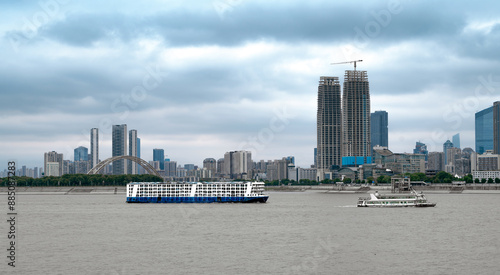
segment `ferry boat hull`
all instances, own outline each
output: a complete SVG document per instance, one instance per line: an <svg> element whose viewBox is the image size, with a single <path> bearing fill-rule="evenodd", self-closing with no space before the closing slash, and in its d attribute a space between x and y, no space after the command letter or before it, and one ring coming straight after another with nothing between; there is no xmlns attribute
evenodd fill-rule
<svg viewBox="0 0 500 275"><path fill-rule="evenodd" d="M256 203L258 202L263 203L267 202L269 196L263 196L259 197L127 197L126 203Z"/></svg>
<svg viewBox="0 0 500 275"><path fill-rule="evenodd" d="M194 182L189 183L187 182L163 183L157 182L136 182L127 184L126 191L127 195L126 202L129 203L252 203L259 202L263 203L267 202L269 196L264 193L264 182L212 182L208 183Z"/></svg>
<svg viewBox="0 0 500 275"><path fill-rule="evenodd" d="M428 202L426 198L422 192L418 193L414 190L409 194L380 194L377 192L374 194L370 194L370 198L359 198L357 206L360 207L432 207L436 206L436 203Z"/></svg>

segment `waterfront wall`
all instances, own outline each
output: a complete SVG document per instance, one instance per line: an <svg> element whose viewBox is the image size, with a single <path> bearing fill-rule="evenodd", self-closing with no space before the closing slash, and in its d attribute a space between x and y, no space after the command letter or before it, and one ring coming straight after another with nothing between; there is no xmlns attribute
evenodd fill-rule
<svg viewBox="0 0 500 275"><path fill-rule="evenodd" d="M64 186L60 187L54 186L49 187L16 187L16 193L23 194L35 193L40 194L126 194L126 186ZM2 186L0 189L0 193L7 193L7 188Z"/></svg>
<svg viewBox="0 0 500 275"><path fill-rule="evenodd" d="M16 193L25 194L65 194L69 195L98 194L120 194L122 195L126 193L125 186L60 186L62 187L53 186L51 187L16 187ZM317 185L269 186L265 187L266 191L285 192L318 191L330 191L337 192L341 191L350 192L358 192L360 193L374 191L391 191L391 185L373 186L350 186L327 184ZM435 185L421 186L413 186L414 189L418 191L454 192L460 192L466 190L477 191L500 190L500 184L470 184L459 186L451 184L433 184ZM7 187L0 187L0 194L5 194L7 191Z"/></svg>
<svg viewBox="0 0 500 275"><path fill-rule="evenodd" d="M384 191L391 191L391 185L367 186L350 186L327 184L323 184L321 185L306 186L304 185L295 185L287 186L289 185L279 186L266 186L266 190L273 191L302 191L313 190L336 191L366 192L371 190ZM448 191L479 190L500 190L500 184L468 184L464 185L446 184L432 184L434 185L420 186L412 186L415 190L420 191Z"/></svg>

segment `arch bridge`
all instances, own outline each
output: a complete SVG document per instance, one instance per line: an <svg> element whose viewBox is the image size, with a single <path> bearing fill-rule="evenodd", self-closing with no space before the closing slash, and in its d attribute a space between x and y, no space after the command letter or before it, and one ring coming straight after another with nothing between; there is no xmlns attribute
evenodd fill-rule
<svg viewBox="0 0 500 275"><path fill-rule="evenodd" d="M160 175L154 167L149 164L149 163L142 159L134 156L115 156L98 163L95 167L90 170L89 170L87 174L96 174L109 164L113 163L114 161L121 160L129 160L138 164L146 170L149 174L154 175L161 177Z"/></svg>

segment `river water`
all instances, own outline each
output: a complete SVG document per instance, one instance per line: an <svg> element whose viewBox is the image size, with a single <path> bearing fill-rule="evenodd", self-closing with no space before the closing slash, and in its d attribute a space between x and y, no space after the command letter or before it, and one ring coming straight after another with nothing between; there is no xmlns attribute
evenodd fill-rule
<svg viewBox="0 0 500 275"><path fill-rule="evenodd" d="M317 191L301 192L269 192L270 198L267 204L126 204L124 195L38 195L18 194L16 268L8 267L6 256L8 224L3 222L0 228L4 235L0 246L3 259L0 274L266 274L500 274L500 194L426 194L429 200L437 203L436 208L402 208L390 209L354 207L360 194L330 194ZM7 206L7 198L2 194L0 204Z"/></svg>

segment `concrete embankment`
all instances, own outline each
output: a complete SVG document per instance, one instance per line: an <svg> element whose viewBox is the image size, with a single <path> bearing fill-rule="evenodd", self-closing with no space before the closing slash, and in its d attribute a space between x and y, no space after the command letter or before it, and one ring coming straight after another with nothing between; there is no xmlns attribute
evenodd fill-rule
<svg viewBox="0 0 500 275"><path fill-rule="evenodd" d="M371 186L350 186L326 184L321 185L305 186L296 185L290 186L286 185L282 186L266 186L266 190L270 191L287 192L321 191L324 191L330 193L364 193L378 191L391 192L391 185ZM434 185L420 186L413 186L414 189L418 191L423 191L429 193L500 193L500 184L469 184L465 185L443 184L432 184Z"/></svg>
<svg viewBox="0 0 500 275"><path fill-rule="evenodd" d="M16 187L16 194L49 194L72 195L99 194L126 194L125 186L53 186L49 187ZM266 191L283 192L293 192L320 191L330 193L365 193L377 191L386 192L391 192L391 186L387 185L377 186L349 186L325 184L315 185L310 186L306 185L280 186L265 186ZM449 184L435 184L426 186L412 186L416 191L423 191L427 193L500 193L500 184L469 184L460 186ZM8 188L4 187L0 187L0 194L6 194Z"/></svg>
<svg viewBox="0 0 500 275"><path fill-rule="evenodd" d="M60 187L52 186L50 187L16 187L15 191L19 194L50 194L73 195L96 194L125 194L125 186L62 186ZM7 193L7 188L2 186L0 189L0 193Z"/></svg>
<svg viewBox="0 0 500 275"><path fill-rule="evenodd" d="M391 186L372 186L368 187L364 186L341 186L329 184L322 184L320 185L313 185L309 186L303 185L299 185L267 186L265 187L266 191L291 192L317 191L322 191L334 193L340 192L343 193L363 193L367 192L371 190L380 190L378 191L387 190L391 190Z"/></svg>

